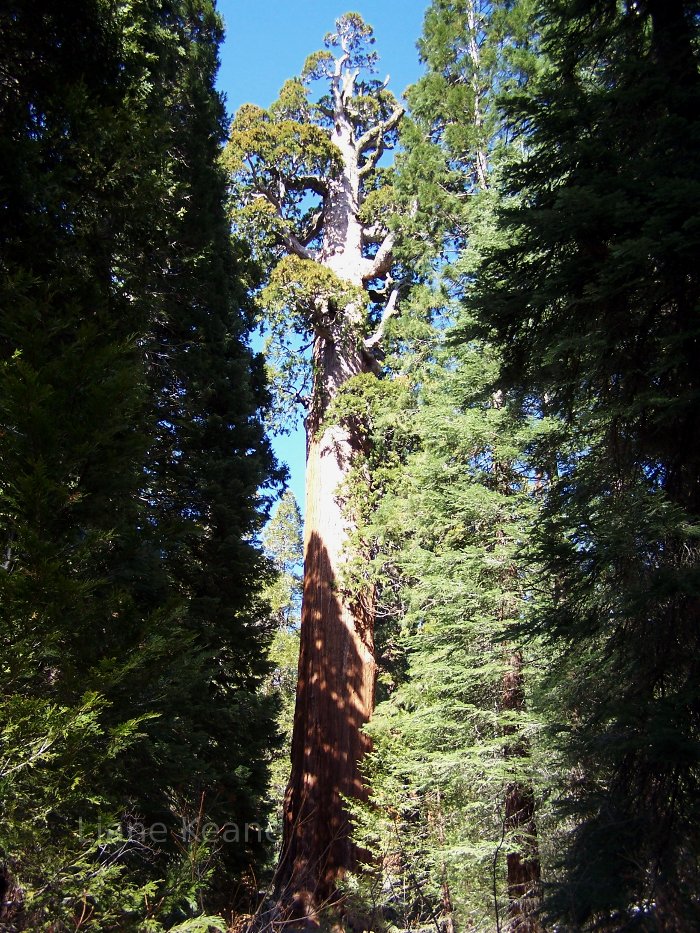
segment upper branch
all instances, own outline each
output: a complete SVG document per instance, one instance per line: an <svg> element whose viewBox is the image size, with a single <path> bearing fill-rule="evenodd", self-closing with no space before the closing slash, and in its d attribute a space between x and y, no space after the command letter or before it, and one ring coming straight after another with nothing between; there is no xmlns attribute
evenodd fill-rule
<svg viewBox="0 0 700 933"><path fill-rule="evenodd" d="M342 112L344 107L343 94L345 88L343 78L343 69L348 62L350 57L345 49L343 53L339 58L335 59L334 70L331 80L331 87L334 106L334 116Z"/></svg>
<svg viewBox="0 0 700 933"><path fill-rule="evenodd" d="M359 174L360 178L363 178L374 170L379 160L387 148L393 148L385 144L383 138L380 139L375 149L373 149L367 157L365 161L359 169Z"/></svg>
<svg viewBox="0 0 700 933"><path fill-rule="evenodd" d="M270 190L262 186L253 197L265 199L274 209L277 216L282 223L278 231L278 235L285 248L291 253L301 258L312 260L316 258L315 254L307 248L306 242L310 242L314 237L304 238L305 242L289 229L289 220L285 217L280 198L276 197Z"/></svg>
<svg viewBox="0 0 700 933"><path fill-rule="evenodd" d="M376 254L372 260L369 260L362 278L363 282L369 281L375 278L380 278L387 275L391 268L393 261L393 251L395 240L395 233L389 232L384 238Z"/></svg>
<svg viewBox="0 0 700 933"><path fill-rule="evenodd" d="M326 180L320 177L312 175L302 175L300 176L295 176L285 179L286 189L296 191L310 191L322 197L326 196L328 192L328 184Z"/></svg>
<svg viewBox="0 0 700 933"><path fill-rule="evenodd" d="M308 223L299 239L303 246L307 247L309 243L319 237L323 229L325 218L323 207L320 210L316 211Z"/></svg>
<svg viewBox="0 0 700 933"><path fill-rule="evenodd" d="M367 351L373 349L382 339L388 322L390 318L398 314L397 302L399 295L399 290L396 286L392 290L388 301L382 313L378 327L374 334L364 340L364 347Z"/></svg>
<svg viewBox="0 0 700 933"><path fill-rule="evenodd" d="M377 147L382 143L384 136L396 128L404 114L404 108L399 105L397 105L389 117L385 120L368 129L356 142L356 149L359 155L363 155L370 147Z"/></svg>
<svg viewBox="0 0 700 933"><path fill-rule="evenodd" d="M282 231L281 236L284 244L288 251L302 259L315 260L317 255L312 251L308 249L306 245L294 234L288 231Z"/></svg>

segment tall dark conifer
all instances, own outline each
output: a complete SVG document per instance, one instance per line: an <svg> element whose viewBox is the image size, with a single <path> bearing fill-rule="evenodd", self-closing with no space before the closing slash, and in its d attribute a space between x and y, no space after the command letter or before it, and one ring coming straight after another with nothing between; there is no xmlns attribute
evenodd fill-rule
<svg viewBox="0 0 700 933"><path fill-rule="evenodd" d="M158 203L157 155L144 144L149 99L130 109L125 101L136 96L145 66L145 49L121 41L119 22L102 2L86 3L77 10L35 2L5 5L2 12L2 82L0 282L1 413L0 452L2 563L0 570L0 623L4 648L2 670L2 854L4 865L4 920L24 906L21 923L40 923L44 909L51 909L57 921L73 914L79 894L66 866L79 862L87 877L96 855L89 841L76 843L81 821L92 821L98 806L112 804L110 781L95 776L128 739L134 709L119 711L119 732L111 732L105 721L105 683L98 683L96 669L123 624L144 625L140 610L130 605L118 578L124 569L124 545L140 522L141 469L148 443L143 364L135 336L146 332L147 315L135 268L144 247L145 213ZM66 901L59 908L46 882L51 875Z"/></svg>
<svg viewBox="0 0 700 933"><path fill-rule="evenodd" d="M213 865L195 854L219 855L220 883L228 897L260 834L243 826L261 821L266 737L272 734L272 712L259 697L266 633L255 606L264 565L253 542L266 507L258 492L273 466L257 414L265 399L261 369L245 343L250 320L246 293L252 274L245 258L229 241L217 158L224 112L213 86L221 26L210 2L56 4L31 0L0 9L0 212L0 389L0 628L3 638L0 782L1 919L34 930L49 921L57 928L131 929L148 920L154 930L199 910ZM213 829L202 839L203 821L232 829L225 846Z"/></svg>
<svg viewBox="0 0 700 933"><path fill-rule="evenodd" d="M551 644L550 688L560 748L572 776L563 805L569 820L558 894L550 904L567 928L682 930L700 925L697 853L699 849L700 716L698 520L700 516L700 384L698 378L698 211L700 207L698 5L692 2L643 0L635 3L544 2L543 45L550 64L516 109L529 153L510 175L498 235L479 271L473 306L504 349L510 388L545 400L543 409L561 425L539 452L551 480L534 554L549 574L550 593L536 606L530 626Z"/></svg>
<svg viewBox="0 0 700 933"><path fill-rule="evenodd" d="M168 658L156 681L165 677L166 686L153 691L153 701L163 713L154 731L153 775L158 787L178 785L176 811L190 823L201 814L221 828L231 821L229 840L220 850L224 863L241 870L251 848L261 847L269 749L275 729L273 704L259 690L268 671L264 650L274 628L258 601L259 583L267 565L253 539L261 527L266 501L257 491L268 481L272 458L256 412L266 401L261 357L253 358L244 340L253 323L248 291L255 283L255 271L240 245L232 247L224 201L227 188L216 158L225 135L225 112L214 86L222 26L211 2L174 5L167 19L181 57L172 59L170 82L161 88L171 117L166 152L171 183L166 218L156 243L159 267L164 270L146 345L150 386L157 416L156 438L147 461L149 513L171 596L180 604L177 620L168 633ZM189 774L182 775L182 754L193 763Z"/></svg>

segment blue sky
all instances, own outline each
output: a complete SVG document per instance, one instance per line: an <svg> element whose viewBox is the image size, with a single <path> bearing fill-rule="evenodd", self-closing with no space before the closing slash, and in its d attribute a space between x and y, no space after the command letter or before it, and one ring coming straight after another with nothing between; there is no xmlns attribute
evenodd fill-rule
<svg viewBox="0 0 700 933"><path fill-rule="evenodd" d="M249 102L265 107L271 104L286 79L299 73L308 54L323 47L323 35L332 30L336 17L350 11L359 12L374 29L379 57L379 77L390 76L390 87L398 97L407 85L415 81L422 72L415 45L422 31L423 16L429 0L361 0L346 7L331 0L298 0L288 3L278 0L219 0L218 7L226 23L226 39L221 51L221 67L218 84L226 96L228 109L232 115L241 104ZM290 464L291 486L302 509L304 505L304 470L305 448L303 431L299 430L289 436L273 439L278 457Z"/></svg>

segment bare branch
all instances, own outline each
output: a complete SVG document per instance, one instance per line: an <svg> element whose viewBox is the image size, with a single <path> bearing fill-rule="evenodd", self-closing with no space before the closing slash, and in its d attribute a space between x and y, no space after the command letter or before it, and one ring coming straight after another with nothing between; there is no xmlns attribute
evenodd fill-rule
<svg viewBox="0 0 700 933"><path fill-rule="evenodd" d="M289 178L285 178L285 182L287 190L300 191L311 191L320 196L325 197L328 191L328 186L326 180L320 177L311 175L302 175Z"/></svg>
<svg viewBox="0 0 700 933"><path fill-rule="evenodd" d="M469 32L468 36L469 52L473 66L472 88L474 96L474 121L478 130L482 130L484 121L481 105L482 90L479 85L478 74L479 76L481 50L477 41L477 27L474 9L471 5L468 9L468 22ZM483 145L478 145L476 152L476 167L479 186L486 191L489 187L487 154Z"/></svg>
<svg viewBox="0 0 700 933"><path fill-rule="evenodd" d="M317 258L315 252L310 250L300 241L296 235L290 232L282 231L281 236L284 244L288 251L303 259L314 260Z"/></svg>
<svg viewBox="0 0 700 933"><path fill-rule="evenodd" d="M280 201L270 190L265 188L257 192L252 196L255 198L264 198L274 208L278 218L282 221L284 226L279 235L282 243L288 251L304 259L315 260L316 256L314 252L308 249L305 244L292 232L287 228L289 223L288 219L284 215Z"/></svg>
<svg viewBox="0 0 700 933"><path fill-rule="evenodd" d="M395 236L393 232L389 232L384 238L376 254L372 260L369 260L365 272L362 277L363 282L369 281L375 278L380 278L387 275L391 268L393 260L393 249L395 241Z"/></svg>
<svg viewBox="0 0 700 933"><path fill-rule="evenodd" d="M342 94L344 100L347 100L352 97L356 80L361 70L357 68L346 72L346 73L343 79Z"/></svg>
<svg viewBox="0 0 700 933"><path fill-rule="evenodd" d="M386 297L386 292L383 290L378 290L368 289L366 293L371 301L376 304L381 303Z"/></svg>
<svg viewBox="0 0 700 933"><path fill-rule="evenodd" d="M324 219L324 210L321 209L315 212L299 239L303 246L307 247L309 243L318 237L323 229Z"/></svg>
<svg viewBox="0 0 700 933"><path fill-rule="evenodd" d="M394 280L387 276L388 280L384 283L384 287L380 289L371 288L367 288L366 292L371 301L377 304L384 302L390 294L393 287Z"/></svg>
<svg viewBox="0 0 700 933"><path fill-rule="evenodd" d="M294 403L299 405L304 408L308 410L310 407L311 399L310 395L306 394L301 394L301 390L296 390L293 395L293 399Z"/></svg>
<svg viewBox="0 0 700 933"><path fill-rule="evenodd" d="M364 340L364 349L371 350L382 340L387 324L391 317L398 315L397 303L399 295L399 289L395 286L391 292L388 302L383 310L379 324L374 334Z"/></svg>
<svg viewBox="0 0 700 933"><path fill-rule="evenodd" d="M343 92L344 88L340 85L344 66L349 62L349 53L344 49L344 54L335 60L334 73L332 77L331 84L332 95L334 104L334 118L343 111Z"/></svg>
<svg viewBox="0 0 700 933"><path fill-rule="evenodd" d="M384 121L372 127L363 134L356 142L356 149L359 155L362 155L365 151L371 147L379 145L384 135L397 127L404 113L404 108L398 104L391 115Z"/></svg>
<svg viewBox="0 0 700 933"><path fill-rule="evenodd" d="M379 160L387 148L381 139L373 151L367 157L365 161L359 169L359 177L363 178L374 170Z"/></svg>
<svg viewBox="0 0 700 933"><path fill-rule="evenodd" d="M363 245L381 242L386 234L386 228L382 225L376 222L370 225L363 225L361 229L361 236Z"/></svg>

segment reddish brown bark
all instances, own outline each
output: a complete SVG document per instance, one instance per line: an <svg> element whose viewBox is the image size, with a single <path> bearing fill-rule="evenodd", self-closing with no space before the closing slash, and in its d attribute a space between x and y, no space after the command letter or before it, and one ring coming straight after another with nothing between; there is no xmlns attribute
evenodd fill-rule
<svg viewBox="0 0 700 933"><path fill-rule="evenodd" d="M277 900L288 919L316 919L321 908L337 901L337 880L358 862L343 797L363 798L364 792L359 764L369 742L361 730L370 717L374 703L375 676L372 593L351 595L343 589L343 567L348 559L348 538L354 523L343 500L343 485L359 448L352 428L336 425L322 427L322 419L329 402L346 379L363 369L362 354L325 336L315 339L316 383L313 394L317 403L307 422L307 460L304 574L299 672L291 757L292 771L285 801L283 849L276 877Z"/></svg>
<svg viewBox="0 0 700 933"><path fill-rule="evenodd" d="M534 795L531 787L521 782L515 781L506 786L505 817L506 828L517 847L507 853L507 883L509 903L508 914L508 928L511 933L539 933L542 929L538 917L541 898L541 872L536 828ZM503 685L502 709L521 713L525 708L522 667L522 655L517 650L511 654ZM519 738L506 747L506 758L525 757L528 751L526 740Z"/></svg>

